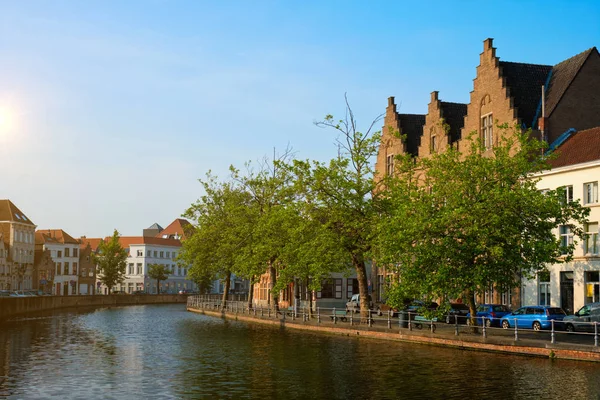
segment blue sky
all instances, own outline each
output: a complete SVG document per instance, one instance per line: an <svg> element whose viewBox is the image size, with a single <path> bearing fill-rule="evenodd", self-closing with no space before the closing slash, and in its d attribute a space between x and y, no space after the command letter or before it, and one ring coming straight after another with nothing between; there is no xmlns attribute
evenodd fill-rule
<svg viewBox="0 0 600 400"><path fill-rule="evenodd" d="M104 1L0 0L0 198L10 198L41 228L61 228L74 236L108 236L115 227L124 235L136 235L156 221L165 227L202 194L198 180L209 170L225 178L229 164L240 166L291 145L298 158L326 160L336 155L334 132L317 128L312 123L327 114L342 115L345 91L363 128L385 109L388 97L394 95L402 113L425 113L431 90L438 90L444 101L468 102L484 38L493 37L498 56L503 60L552 65L600 43L600 2L516 1L493 2L467 1L324 1Z"/></svg>

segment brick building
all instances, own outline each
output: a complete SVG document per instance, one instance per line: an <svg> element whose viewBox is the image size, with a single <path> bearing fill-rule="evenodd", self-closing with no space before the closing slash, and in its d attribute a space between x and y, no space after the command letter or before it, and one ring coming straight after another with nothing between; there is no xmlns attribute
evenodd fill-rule
<svg viewBox="0 0 600 400"><path fill-rule="evenodd" d="M8 199L0 200L0 232L2 236L4 244L4 265L5 275L3 280L6 290L25 290L37 288L37 283L33 281L34 269L34 234L36 226L27 216Z"/></svg>

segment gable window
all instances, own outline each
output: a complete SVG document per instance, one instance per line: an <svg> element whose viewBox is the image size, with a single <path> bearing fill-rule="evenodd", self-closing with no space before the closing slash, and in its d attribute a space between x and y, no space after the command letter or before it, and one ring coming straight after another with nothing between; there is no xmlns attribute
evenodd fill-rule
<svg viewBox="0 0 600 400"><path fill-rule="evenodd" d="M490 113L481 117L481 132L484 145L486 149L490 149L493 145L493 139L494 141L493 132L493 114Z"/></svg>
<svg viewBox="0 0 600 400"><path fill-rule="evenodd" d="M584 246L585 254L591 254L595 255L598 254L598 223L596 222L586 224L586 236Z"/></svg>
<svg viewBox="0 0 600 400"><path fill-rule="evenodd" d="M593 204L598 202L598 182L597 181L595 182L584 183L584 204Z"/></svg>
<svg viewBox="0 0 600 400"><path fill-rule="evenodd" d="M433 153L437 152L438 151L438 147L437 138L435 134L434 133L431 137L430 152Z"/></svg>
<svg viewBox="0 0 600 400"><path fill-rule="evenodd" d="M559 230L561 245L563 249L563 254L567 254L567 247L573 244L573 234L569 225L560 225Z"/></svg>
<svg viewBox="0 0 600 400"><path fill-rule="evenodd" d="M386 174L389 176L393 175L394 171L394 155L388 155L386 158Z"/></svg>
<svg viewBox="0 0 600 400"><path fill-rule="evenodd" d="M550 293L550 275L549 271L543 271L538 274L539 294L539 305L550 305L551 294Z"/></svg>

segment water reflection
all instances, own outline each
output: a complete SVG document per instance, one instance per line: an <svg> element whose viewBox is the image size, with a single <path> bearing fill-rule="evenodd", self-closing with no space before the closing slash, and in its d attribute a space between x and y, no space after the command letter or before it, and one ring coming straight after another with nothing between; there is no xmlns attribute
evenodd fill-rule
<svg viewBox="0 0 600 400"><path fill-rule="evenodd" d="M19 398L85 398L90 399L187 398L374 398L597 398L600 391L600 368L597 364L547 360L369 340L297 332L212 318L186 312L183 305L153 305L89 310L63 311L10 321L0 325L0 397Z"/></svg>

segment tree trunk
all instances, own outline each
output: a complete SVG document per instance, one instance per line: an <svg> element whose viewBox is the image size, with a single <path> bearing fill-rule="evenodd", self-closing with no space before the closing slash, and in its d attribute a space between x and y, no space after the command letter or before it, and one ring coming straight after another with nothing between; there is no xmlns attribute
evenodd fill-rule
<svg viewBox="0 0 600 400"><path fill-rule="evenodd" d="M352 254L352 263L355 268L357 276L359 287L360 301L360 305L361 323L366 323L368 322L370 307L368 288L368 282L364 258L363 253L357 254Z"/></svg>
<svg viewBox="0 0 600 400"><path fill-rule="evenodd" d="M232 272L228 270L226 273L225 279L224 292L222 297L222 301L221 310L224 311L226 310L228 295L230 287L231 273Z"/></svg>
<svg viewBox="0 0 600 400"><path fill-rule="evenodd" d="M250 281L248 297L248 309L254 308L253 307L253 299L254 283L252 283L254 279L254 275Z"/></svg>
<svg viewBox="0 0 600 400"><path fill-rule="evenodd" d="M277 279L275 267L271 265L269 268L269 279L270 283L269 298L269 304L276 313L279 309L278 302L278 294L273 291L273 287L275 286Z"/></svg>
<svg viewBox="0 0 600 400"><path fill-rule="evenodd" d="M305 283L306 281L306 295L308 300L309 308L308 306L309 321L311 317L312 319L313 301L313 293L310 289L309 291L309 278L307 277Z"/></svg>
<svg viewBox="0 0 600 400"><path fill-rule="evenodd" d="M157 279L157 295L160 294L160 281L161 280Z"/></svg>
<svg viewBox="0 0 600 400"><path fill-rule="evenodd" d="M470 320L473 332L475 333L478 331L477 326L477 320L476 316L477 312L476 308L475 293L472 289L468 289L466 292L466 297L470 312Z"/></svg>

